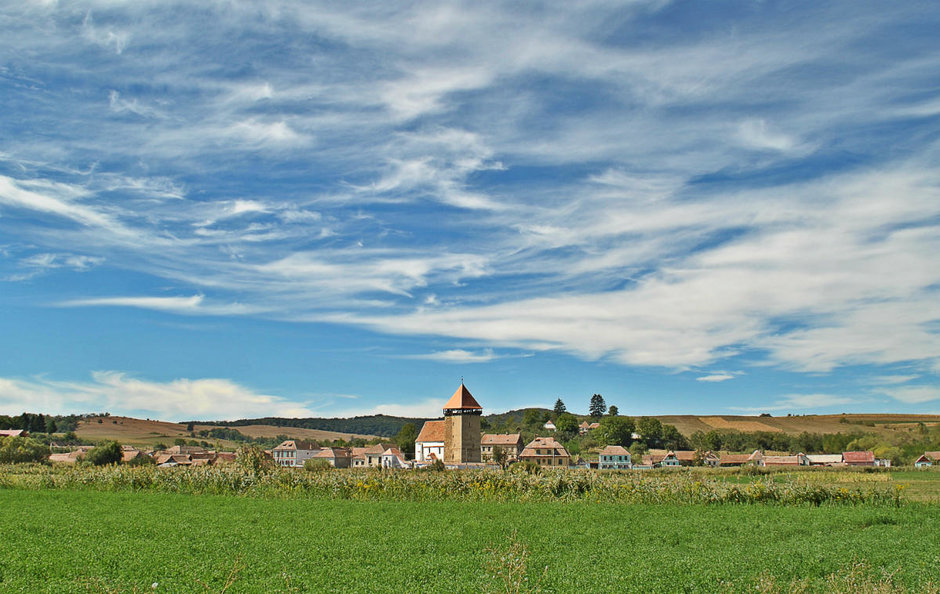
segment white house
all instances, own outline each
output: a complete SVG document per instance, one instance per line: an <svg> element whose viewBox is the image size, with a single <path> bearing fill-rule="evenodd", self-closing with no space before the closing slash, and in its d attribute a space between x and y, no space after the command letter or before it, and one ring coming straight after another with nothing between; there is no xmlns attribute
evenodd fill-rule
<svg viewBox="0 0 940 594"><path fill-rule="evenodd" d="M410 464L405 459L402 453L396 448L389 448L383 452L381 456L381 468L409 468Z"/></svg>
<svg viewBox="0 0 940 594"><path fill-rule="evenodd" d="M415 461L431 463L435 460L444 460L444 445L445 423L444 419L425 422L415 442Z"/></svg>

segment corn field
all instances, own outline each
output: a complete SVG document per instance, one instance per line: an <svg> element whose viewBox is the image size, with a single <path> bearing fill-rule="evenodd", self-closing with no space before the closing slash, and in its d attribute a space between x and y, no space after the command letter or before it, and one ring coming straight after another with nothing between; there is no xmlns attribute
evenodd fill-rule
<svg viewBox="0 0 940 594"><path fill-rule="evenodd" d="M799 505L850 504L901 505L903 487L880 480L862 480L849 484L827 484L815 477L811 479L775 474L749 478L744 482L723 480L721 476L695 472L603 472L572 470L550 470L535 474L515 471L479 470L428 472L365 470L341 470L313 472L280 468L253 470L233 465L175 468L112 466L53 467L40 465L0 465L0 488L33 489L85 489L111 491L148 491L275 498L420 501L443 500L469 501L566 502L572 501L657 504L758 504Z"/></svg>

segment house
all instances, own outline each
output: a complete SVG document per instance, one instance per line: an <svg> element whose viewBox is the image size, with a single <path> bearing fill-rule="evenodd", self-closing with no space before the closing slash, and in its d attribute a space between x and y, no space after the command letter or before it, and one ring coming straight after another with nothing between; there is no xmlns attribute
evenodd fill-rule
<svg viewBox="0 0 940 594"><path fill-rule="evenodd" d="M222 452L217 452L213 464L222 464L226 463L233 462L238 458L236 452L228 452L220 451Z"/></svg>
<svg viewBox="0 0 940 594"><path fill-rule="evenodd" d="M349 468L351 464L352 452L350 448L334 447L327 447L320 450L311 458L318 460L326 460L329 464L335 468Z"/></svg>
<svg viewBox="0 0 940 594"><path fill-rule="evenodd" d="M83 459L86 453L94 447L92 446L79 446L75 449L66 453L54 453L50 455L48 459L50 463L58 463L73 464Z"/></svg>
<svg viewBox="0 0 940 594"><path fill-rule="evenodd" d="M873 451L851 451L847 452L843 452L842 457L845 464L849 466L864 466L871 467L875 466L875 457Z"/></svg>
<svg viewBox="0 0 940 594"><path fill-rule="evenodd" d="M675 452L663 450L651 450L648 454L643 456L642 461L642 466L659 467L679 467L681 464Z"/></svg>
<svg viewBox="0 0 940 594"><path fill-rule="evenodd" d="M721 453L719 460L719 466L730 467L738 467L748 465L757 465L764 455L759 450L755 450L752 454L741 454Z"/></svg>
<svg viewBox="0 0 940 594"><path fill-rule="evenodd" d="M351 447L351 466L354 468L365 468L367 459L365 452L370 448L364 447Z"/></svg>
<svg viewBox="0 0 940 594"><path fill-rule="evenodd" d="M28 437L28 432L20 429L11 429L9 430L0 430L0 438L5 437Z"/></svg>
<svg viewBox="0 0 940 594"><path fill-rule="evenodd" d="M940 451L927 451L916 460L913 465L917 468L931 467L932 465L940 463Z"/></svg>
<svg viewBox="0 0 940 594"><path fill-rule="evenodd" d="M556 426L553 422L552 420L548 420L543 426L543 428L550 431L554 431L556 430Z"/></svg>
<svg viewBox="0 0 940 594"><path fill-rule="evenodd" d="M321 450L317 443L312 441L292 440L286 440L272 450L272 456L276 464L283 467L289 467L302 468L306 460L315 457Z"/></svg>
<svg viewBox="0 0 940 594"><path fill-rule="evenodd" d="M434 420L425 422L415 442L415 462L431 462L444 459L445 431L445 420Z"/></svg>
<svg viewBox="0 0 940 594"><path fill-rule="evenodd" d="M409 468L410 464L405 460L404 456L398 448L391 447L385 450L381 456L381 468L395 468L399 469L404 468Z"/></svg>
<svg viewBox="0 0 940 594"><path fill-rule="evenodd" d="M809 466L809 461L805 455L801 453L793 455L769 456L764 456L758 464L762 466Z"/></svg>
<svg viewBox="0 0 940 594"><path fill-rule="evenodd" d="M190 455L186 454L167 454L160 454L155 457L155 461L158 467L168 467L189 466L193 465L193 461Z"/></svg>
<svg viewBox="0 0 940 594"><path fill-rule="evenodd" d="M122 445L122 462L127 463L135 459L146 455L135 447L127 445Z"/></svg>
<svg viewBox="0 0 940 594"><path fill-rule="evenodd" d="M568 452L558 441L551 437L537 437L525 446L519 457L520 460L532 462L541 466L562 467L566 467L570 465L571 458Z"/></svg>
<svg viewBox="0 0 940 594"><path fill-rule="evenodd" d="M607 445L599 454L598 469L630 469L632 465L631 455L629 451L623 447L618 445Z"/></svg>
<svg viewBox="0 0 940 594"><path fill-rule="evenodd" d="M507 461L517 460L523 449L523 442L520 434L483 434L481 440L481 455L483 461L492 460L494 452L498 449L505 452Z"/></svg>
<svg viewBox="0 0 940 594"><path fill-rule="evenodd" d="M843 458L842 454L811 454L806 456L809 462L810 466L839 466L843 465Z"/></svg>
<svg viewBox="0 0 940 594"><path fill-rule="evenodd" d="M590 431L600 428L600 423L598 422L593 422L588 425L589 432Z"/></svg>
<svg viewBox="0 0 940 594"><path fill-rule="evenodd" d="M701 464L705 466L716 467L719 465L720 461L719 457L710 451L702 453L691 450L678 450L674 452L680 466L693 466Z"/></svg>
<svg viewBox="0 0 940 594"><path fill-rule="evenodd" d="M590 430L590 425L586 422L588 421L583 421L579 426L579 435L583 435L587 434Z"/></svg>

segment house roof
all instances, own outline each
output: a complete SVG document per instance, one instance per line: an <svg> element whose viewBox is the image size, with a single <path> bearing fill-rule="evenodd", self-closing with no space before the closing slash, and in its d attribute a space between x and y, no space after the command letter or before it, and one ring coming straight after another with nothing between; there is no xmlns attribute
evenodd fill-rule
<svg viewBox="0 0 940 594"><path fill-rule="evenodd" d="M20 429L15 430L0 430L0 437L12 437L25 436L26 432Z"/></svg>
<svg viewBox="0 0 940 594"><path fill-rule="evenodd" d="M418 436L415 441L424 443L427 442L444 442L445 426L445 420L435 420L425 422Z"/></svg>
<svg viewBox="0 0 940 594"><path fill-rule="evenodd" d="M872 451L850 451L848 452L843 452L842 457L845 463L874 463L875 458Z"/></svg>
<svg viewBox="0 0 940 594"><path fill-rule="evenodd" d="M521 441L521 435L517 433L518 434L483 434L481 440L481 445L518 445Z"/></svg>
<svg viewBox="0 0 940 594"><path fill-rule="evenodd" d="M482 408L463 383L462 383L452 396L443 407L444 410L467 409L475 409L482 410Z"/></svg>
<svg viewBox="0 0 940 594"><path fill-rule="evenodd" d="M306 450L308 451L321 449L315 441L303 440L286 440L273 449L273 451L284 450L294 451L297 450Z"/></svg>
<svg viewBox="0 0 940 594"><path fill-rule="evenodd" d="M940 451L926 451L924 454L927 458L933 461L935 461L940 460Z"/></svg>
<svg viewBox="0 0 940 594"><path fill-rule="evenodd" d="M585 429L589 428L589 423L588 425L587 421L583 421L579 426L579 428L581 428Z"/></svg>
<svg viewBox="0 0 940 594"><path fill-rule="evenodd" d="M138 457L143 455L141 451L135 448L129 448L126 446L122 446L122 462L128 462Z"/></svg>
<svg viewBox="0 0 940 594"><path fill-rule="evenodd" d="M806 456L809 461L813 464L835 464L843 462L843 458L842 454L811 454Z"/></svg>
<svg viewBox="0 0 940 594"><path fill-rule="evenodd" d="M692 450L679 450L674 452L673 452L676 458L681 461L691 462L695 460L695 456L696 452Z"/></svg>
<svg viewBox="0 0 940 594"><path fill-rule="evenodd" d="M752 461L753 454L732 454L722 453L720 456L720 465L733 464L745 464Z"/></svg>
<svg viewBox="0 0 940 594"><path fill-rule="evenodd" d="M607 445L604 449L600 451L599 455L629 455L629 451L625 448L621 446L617 445Z"/></svg>
<svg viewBox="0 0 940 594"><path fill-rule="evenodd" d="M591 429L596 429L600 427L600 423L598 422L593 422L589 424L588 428Z"/></svg>
<svg viewBox="0 0 940 594"><path fill-rule="evenodd" d="M763 461L765 465L799 465L802 455L789 455L785 456L764 456Z"/></svg>
<svg viewBox="0 0 940 594"><path fill-rule="evenodd" d="M322 449L312 457L317 458L326 458L331 459L349 457L353 456L350 448L334 447L328 447Z"/></svg>
<svg viewBox="0 0 940 594"><path fill-rule="evenodd" d="M536 449L551 449L555 450L554 456L559 457L570 457L566 449L558 441L551 437L537 437L526 445L520 457L534 457L540 455L536 453Z"/></svg>

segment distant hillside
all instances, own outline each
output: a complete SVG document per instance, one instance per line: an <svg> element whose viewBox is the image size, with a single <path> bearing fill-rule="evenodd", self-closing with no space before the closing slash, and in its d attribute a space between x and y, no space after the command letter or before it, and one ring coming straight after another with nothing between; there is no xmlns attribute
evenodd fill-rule
<svg viewBox="0 0 940 594"><path fill-rule="evenodd" d="M175 439L194 439L187 427L188 423L176 423L119 416L99 416L80 420L75 431L79 438L91 441L113 439L125 444L144 446L153 446L160 443L172 445ZM348 440L355 437L370 439L378 436L361 432L350 433L287 427L247 425L236 428L244 437L261 438L272 438L282 435L298 439L310 439L319 441ZM223 424L213 424L195 423L193 427L197 440L205 439L198 434L202 430L207 430L227 426ZM227 439L218 440L209 438L211 442L221 441L225 446L231 447L238 446L237 442Z"/></svg>
<svg viewBox="0 0 940 594"><path fill-rule="evenodd" d="M368 435L384 437L394 437L406 423L413 423L419 431L425 421L430 419L397 417L378 414L374 415L345 418L291 418L269 417L250 419L241 419L234 421L195 421L197 425L207 425L230 427L259 426L263 425L286 428L300 428L363 435Z"/></svg>

